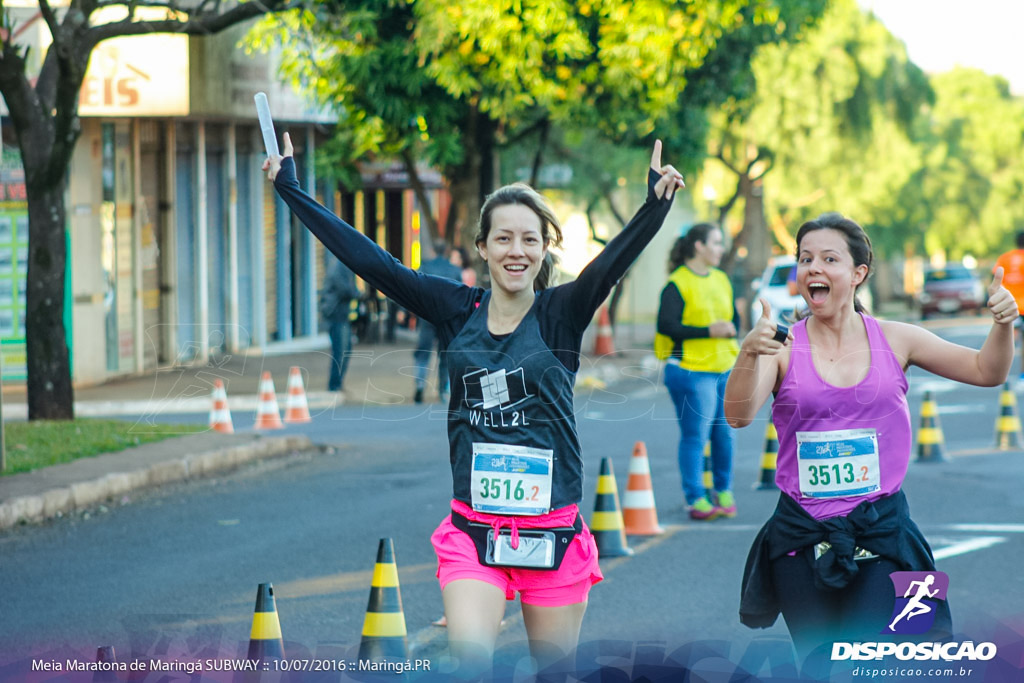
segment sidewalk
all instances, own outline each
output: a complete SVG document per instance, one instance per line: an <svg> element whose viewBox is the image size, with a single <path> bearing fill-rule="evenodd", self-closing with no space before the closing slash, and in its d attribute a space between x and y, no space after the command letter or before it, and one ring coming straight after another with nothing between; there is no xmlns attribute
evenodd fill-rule
<svg viewBox="0 0 1024 683"><path fill-rule="evenodd" d="M94 456L32 472L0 477L0 531L21 523L30 523L96 507L140 489L224 472L256 459L285 455L315 447L306 436L266 436L252 431L228 435L210 431L143 445L116 453ZM210 412L214 380L220 378L225 383L230 410L255 412L260 378L264 371L270 371L281 408L285 407L287 379L291 366L301 367L310 409L335 406L336 395L326 390L330 358L327 337L276 344L257 354L216 357L204 365L168 368L75 391L75 412L78 417L105 415L138 416L159 425L161 415ZM416 335L402 329L393 344L355 345L348 368L341 411L347 406L408 404L412 401L414 368L411 360ZM620 379L623 366L652 365L653 324L620 326L613 338L617 354L597 358L586 354L594 348L595 325L586 332L577 386L602 388ZM24 419L27 414L24 389L3 388L3 415L5 420ZM434 373L428 377L427 402L437 402Z"/></svg>

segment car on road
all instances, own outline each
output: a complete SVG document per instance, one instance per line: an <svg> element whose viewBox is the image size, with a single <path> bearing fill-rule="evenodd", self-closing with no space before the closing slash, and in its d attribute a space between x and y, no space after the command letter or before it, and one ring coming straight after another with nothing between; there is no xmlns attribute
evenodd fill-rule
<svg viewBox="0 0 1024 683"><path fill-rule="evenodd" d="M753 326L762 314L761 297L769 304L771 321L776 322L782 321L789 323L794 320L796 311L805 306L804 298L798 294L790 294L788 281L790 274L796 266L796 259L791 256L778 256L770 259L762 276L753 282L754 295L751 302L750 325Z"/></svg>
<svg viewBox="0 0 1024 683"><path fill-rule="evenodd" d="M973 271L962 265L956 264L948 264L940 268L929 268L924 272L923 285L917 297L917 301L922 319L939 313L950 314L959 314L968 311L979 315L986 304L986 290L980 279Z"/></svg>

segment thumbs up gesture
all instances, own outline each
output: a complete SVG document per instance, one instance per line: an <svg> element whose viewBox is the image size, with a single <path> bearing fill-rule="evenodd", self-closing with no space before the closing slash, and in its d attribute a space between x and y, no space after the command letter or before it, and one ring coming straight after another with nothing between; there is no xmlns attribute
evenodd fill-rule
<svg viewBox="0 0 1024 683"><path fill-rule="evenodd" d="M760 355L775 355L788 343L794 338L785 325L777 324L771 320L771 305L763 298L758 298L762 308L762 314L755 323L753 328L743 340L742 349L745 353Z"/></svg>
<svg viewBox="0 0 1024 683"><path fill-rule="evenodd" d="M993 278L987 289L989 295L987 305L996 323L1001 324L1011 324L1019 315L1017 304L1010 292L1002 285L1004 270L1000 265L993 272Z"/></svg>

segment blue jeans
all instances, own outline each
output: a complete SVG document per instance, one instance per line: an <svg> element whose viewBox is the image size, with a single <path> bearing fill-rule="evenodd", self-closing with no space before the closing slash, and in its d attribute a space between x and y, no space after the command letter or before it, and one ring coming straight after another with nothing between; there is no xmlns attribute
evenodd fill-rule
<svg viewBox="0 0 1024 683"><path fill-rule="evenodd" d="M351 326L349 321L347 319L340 321L330 321L328 331L331 344L331 358L328 387L329 392L339 391L343 388L344 380L349 360L352 344Z"/></svg>
<svg viewBox="0 0 1024 683"><path fill-rule="evenodd" d="M438 341L435 326L419 318L417 322L418 338L417 347L414 351L415 375L415 385L417 389L424 389L429 368L432 353ZM449 382L445 354L438 351L438 393L444 395L449 393Z"/></svg>
<svg viewBox="0 0 1024 683"><path fill-rule="evenodd" d="M724 416L724 391L729 372L719 373L697 372L684 369L675 364L667 363L664 369L664 382L674 403L681 431L681 437L678 450L678 460L686 502L690 505L707 494L703 485L703 464L704 448L709 439L711 443L711 461L713 485L716 491L732 490L733 429L728 424Z"/></svg>

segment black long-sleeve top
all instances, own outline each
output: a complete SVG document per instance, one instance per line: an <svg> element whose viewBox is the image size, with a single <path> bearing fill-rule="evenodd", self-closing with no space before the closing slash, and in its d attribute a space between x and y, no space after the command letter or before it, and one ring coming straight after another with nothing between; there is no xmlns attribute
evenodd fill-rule
<svg viewBox="0 0 1024 683"><path fill-rule="evenodd" d="M480 301L485 290L409 269L367 237L340 219L302 190L297 180L293 157L285 157L275 181L275 189L299 220L337 257L370 285L419 317L435 325L442 349L455 337ZM597 309L660 228L672 205L672 200L655 196L654 187L661 176L649 170L647 199L627 225L584 269L574 281L539 292L535 306L543 339L560 362L572 372L577 371L583 334Z"/></svg>

